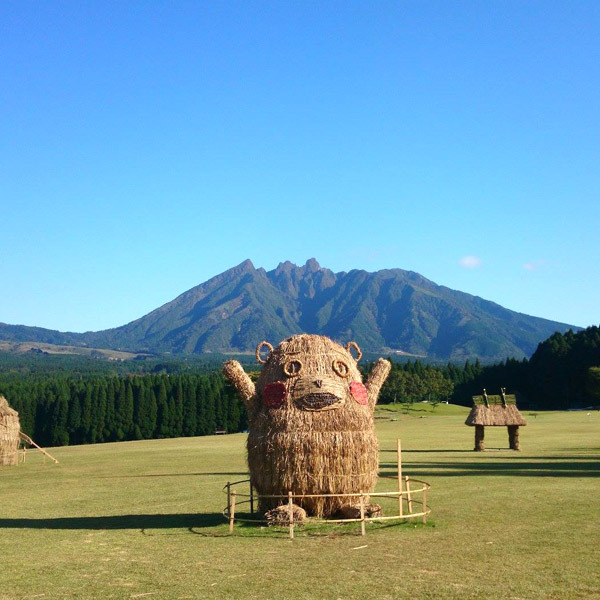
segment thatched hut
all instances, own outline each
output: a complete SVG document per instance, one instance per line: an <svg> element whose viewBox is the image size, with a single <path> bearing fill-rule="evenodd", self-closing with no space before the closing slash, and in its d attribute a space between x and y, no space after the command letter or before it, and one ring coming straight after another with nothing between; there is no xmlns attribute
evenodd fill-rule
<svg viewBox="0 0 600 600"><path fill-rule="evenodd" d="M465 422L466 425L475 427L475 451L481 451L485 450L484 435L484 426L506 426L508 430L510 450L520 450L519 433L519 427L528 424L517 408L515 395L507 395L502 387L500 395L488 395L484 388L482 395L472 397L473 407Z"/></svg>
<svg viewBox="0 0 600 600"><path fill-rule="evenodd" d="M233 384L246 405L249 417L248 461L252 485L262 495L323 494L369 493L374 489L378 472L378 445L374 425L374 409L380 389L390 370L390 363L380 358L364 385L357 364L361 354L357 345L351 342L345 347L323 336L302 334L285 339L275 349L265 341L258 345L256 356L265 365L255 385L237 361L227 361L223 372ZM299 498L294 500L311 516L330 516L350 504L359 502L355 497L330 498ZM282 500L262 498L260 510L267 511L281 504ZM265 360L260 353L265 347L269 352Z"/></svg>
<svg viewBox="0 0 600 600"><path fill-rule="evenodd" d="M20 425L18 413L8 405L7 399L0 395L0 466L18 465L18 449L20 438Z"/></svg>

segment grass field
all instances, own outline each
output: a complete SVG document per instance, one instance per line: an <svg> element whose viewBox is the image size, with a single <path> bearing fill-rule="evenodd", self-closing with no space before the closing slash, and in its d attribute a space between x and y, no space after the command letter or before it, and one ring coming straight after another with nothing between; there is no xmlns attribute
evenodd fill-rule
<svg viewBox="0 0 600 600"><path fill-rule="evenodd" d="M363 599L430 598L600 598L600 412L538 413L521 432L522 453L509 452L505 428L486 428L487 452L473 453L473 429L462 425L468 409L441 405L433 413L427 404L407 414L392 409L377 411L382 474L396 474L395 439L402 438L405 473L432 483L428 501L433 511L427 525L369 526L363 539L356 524L298 532L293 542L284 532L236 525L236 536L230 537L221 515L225 500L221 490L226 481L245 477L244 435L133 442L51 449L61 464L43 463L40 457L31 455L25 464L0 470L0 599L123 598Z"/></svg>

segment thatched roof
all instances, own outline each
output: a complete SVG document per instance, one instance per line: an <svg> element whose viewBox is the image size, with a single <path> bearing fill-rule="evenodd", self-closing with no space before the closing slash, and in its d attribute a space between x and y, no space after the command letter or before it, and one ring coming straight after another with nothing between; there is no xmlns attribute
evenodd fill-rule
<svg viewBox="0 0 600 600"><path fill-rule="evenodd" d="M0 395L0 465L13 465L17 464L17 450L19 442L20 424L17 412L9 406L6 398Z"/></svg>
<svg viewBox="0 0 600 600"><path fill-rule="evenodd" d="M523 418L516 405L516 399L514 395L507 395L501 396L495 395L479 396L473 396L473 407L465 422L466 425L473 426L477 425L490 426L523 426L527 425L527 421Z"/></svg>

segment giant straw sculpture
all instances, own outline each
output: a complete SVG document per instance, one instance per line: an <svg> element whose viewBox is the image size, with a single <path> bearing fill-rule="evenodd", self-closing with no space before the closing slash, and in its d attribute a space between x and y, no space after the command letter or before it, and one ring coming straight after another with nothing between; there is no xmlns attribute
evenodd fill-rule
<svg viewBox="0 0 600 600"><path fill-rule="evenodd" d="M260 495L287 495L290 490L295 495L368 493L373 491L378 473L378 445L374 425L374 410L380 389L389 373L391 363L379 358L364 384L357 364L362 352L353 341L344 347L323 336L302 334L285 339L274 349L266 341L258 345L256 355L264 367L255 385L237 361L228 361L224 366L224 373L233 384L248 409L249 431L247 446L251 483ZM358 503L357 497L295 498L296 502L312 516L330 516ZM264 498L260 499L260 509L266 511L282 504L285 500ZM266 347L269 351L267 358L263 359L260 352Z"/></svg>

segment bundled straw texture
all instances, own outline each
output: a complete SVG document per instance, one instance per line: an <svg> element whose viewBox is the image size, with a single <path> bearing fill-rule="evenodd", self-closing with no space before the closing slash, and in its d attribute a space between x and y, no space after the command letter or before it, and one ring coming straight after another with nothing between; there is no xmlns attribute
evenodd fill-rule
<svg viewBox="0 0 600 600"><path fill-rule="evenodd" d="M290 513L289 506L284 504L277 507L266 512L265 516L268 526L288 526L290 523ZM293 505L292 508L293 520L295 524L300 525L304 524L306 522L307 514L305 510L299 506Z"/></svg>
<svg viewBox="0 0 600 600"><path fill-rule="evenodd" d="M285 340L271 352L256 384L256 395L248 405L249 418L248 461L252 483L261 495L286 495L290 490L295 494L336 494L369 492L374 489L378 472L378 444L374 427L373 411L379 390L389 371L389 363L381 360L375 368L376 372L364 388L356 360L347 349L325 337L314 335L297 335ZM330 498L298 498L293 500L314 516L330 516L346 505L358 503L355 497ZM263 499L260 508L266 511L285 501L277 499Z"/></svg>
<svg viewBox="0 0 600 600"><path fill-rule="evenodd" d="M338 516L343 519L357 519L361 518L361 513L360 506L344 506L339 512ZM383 516L383 511L381 505L374 503L369 503L364 506L364 511L366 517L373 518Z"/></svg>
<svg viewBox="0 0 600 600"><path fill-rule="evenodd" d="M479 425L486 426L524 426L528 424L522 416L516 405L516 400L514 395L509 395L505 396L505 404L503 404L501 396L495 396L491 395L487 397L487 404L486 406L484 396L473 396L473 407L465 422L466 425L473 426Z"/></svg>
<svg viewBox="0 0 600 600"><path fill-rule="evenodd" d="M20 438L20 425L18 413L8 405L7 399L0 395L0 466L16 465L18 462L18 456L17 452Z"/></svg>

